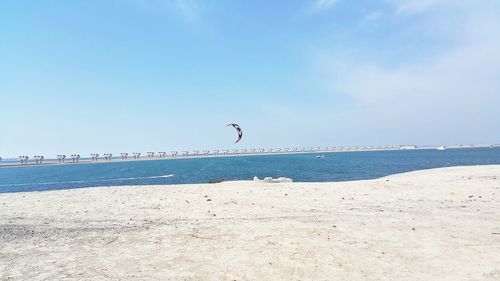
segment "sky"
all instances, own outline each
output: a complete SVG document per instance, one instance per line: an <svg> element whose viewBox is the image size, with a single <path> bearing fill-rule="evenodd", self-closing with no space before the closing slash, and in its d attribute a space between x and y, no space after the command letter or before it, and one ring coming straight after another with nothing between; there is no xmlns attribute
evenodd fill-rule
<svg viewBox="0 0 500 281"><path fill-rule="evenodd" d="M3 0L0 4L0 158L15 157L22 155L43 155L136 152L205 149L361 145L435 145L500 142L500 0L442 0L306 0L302 1L260 0L93 0L69 1ZM235 122L243 128L244 138L235 145L236 132L224 125Z"/></svg>

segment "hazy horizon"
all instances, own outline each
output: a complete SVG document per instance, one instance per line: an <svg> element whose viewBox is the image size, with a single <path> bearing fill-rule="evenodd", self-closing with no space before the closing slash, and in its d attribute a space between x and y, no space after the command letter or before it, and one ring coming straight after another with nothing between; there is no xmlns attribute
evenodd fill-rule
<svg viewBox="0 0 500 281"><path fill-rule="evenodd" d="M42 155L134 152L234 148L415 144L419 145L486 144L500 143L500 22L500 2L489 0L479 2L443 0L385 0L363 1L329 0L279 1L126 0L122 1L7 1L0 3L0 157L9 158L21 155ZM234 122L241 126L244 133L241 143L234 145L235 131L224 126Z"/></svg>

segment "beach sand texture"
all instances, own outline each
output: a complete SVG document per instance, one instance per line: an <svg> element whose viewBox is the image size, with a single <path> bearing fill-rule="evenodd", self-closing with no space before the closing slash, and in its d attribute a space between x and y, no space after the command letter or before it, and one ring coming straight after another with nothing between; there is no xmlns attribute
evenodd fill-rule
<svg viewBox="0 0 500 281"><path fill-rule="evenodd" d="M157 186L107 187L27 193L0 194L0 280L426 280L500 280L500 166L475 166L428 170L390 176L375 180L335 183L284 183L228 182L212 184Z"/></svg>

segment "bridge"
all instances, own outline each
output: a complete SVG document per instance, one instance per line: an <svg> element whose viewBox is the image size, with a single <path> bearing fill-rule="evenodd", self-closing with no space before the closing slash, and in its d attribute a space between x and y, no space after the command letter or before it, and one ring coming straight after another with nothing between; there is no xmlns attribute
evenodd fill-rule
<svg viewBox="0 0 500 281"><path fill-rule="evenodd" d="M191 150L173 151L169 154L163 151L157 152L149 151L145 153L135 152L131 153L123 152L116 156L111 153L92 153L85 157L81 157L79 153L70 154L70 160L66 160L66 154L60 154L55 158L46 158L42 155L36 155L31 157L26 155L22 155L15 159L8 159L0 157L0 167L55 165L64 165L113 162L143 161L154 160L179 159L217 157L252 156L263 155L296 154L315 153L353 152L370 151L410 150L419 150L444 148L443 146L396 145L398 146L338 146L318 147L264 148L239 149L209 150ZM467 144L465 145L454 145L446 146L447 149L474 148L499 148L500 144Z"/></svg>

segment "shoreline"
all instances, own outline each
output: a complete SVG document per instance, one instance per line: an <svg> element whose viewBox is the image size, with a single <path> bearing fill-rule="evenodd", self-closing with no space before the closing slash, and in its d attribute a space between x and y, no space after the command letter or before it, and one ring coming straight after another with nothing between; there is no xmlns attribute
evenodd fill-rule
<svg viewBox="0 0 500 281"><path fill-rule="evenodd" d="M0 243L3 247L0 257L0 279L13 280L82 279L89 280L409 280L499 280L500 274L500 165L485 165L431 169L392 175L372 180L325 183L269 183L246 181L186 185L98 187L37 192L0 193Z"/></svg>
<svg viewBox="0 0 500 281"><path fill-rule="evenodd" d="M406 172L396 173L379 177L368 179L347 180L333 181L294 181L293 177L291 182L265 182L262 177L257 181L250 179L245 179L225 180L218 182L183 183L165 184L143 184L129 185L125 184L121 185L106 185L90 186L71 188L55 189L24 191L4 192L0 192L0 196L3 194L18 194L25 193L27 194L43 192L67 191L83 189L106 188L113 188L158 187L174 187L179 188L184 187L224 184L229 184L233 183L237 185L240 184L268 184L272 185L277 184L284 184L286 183L290 184L317 185L340 184L361 183L365 181L375 181L390 177L410 175L414 173L417 173L429 171L436 171L448 169L459 168L484 167L493 167L498 166L500 169L500 164L475 164L473 165L468 165L452 166L432 168L424 168Z"/></svg>

